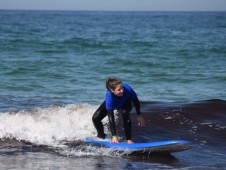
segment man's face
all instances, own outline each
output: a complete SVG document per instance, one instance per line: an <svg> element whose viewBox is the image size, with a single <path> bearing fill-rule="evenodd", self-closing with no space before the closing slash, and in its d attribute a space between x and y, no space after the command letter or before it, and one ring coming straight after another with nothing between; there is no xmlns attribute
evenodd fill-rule
<svg viewBox="0 0 226 170"><path fill-rule="evenodd" d="M121 85L123 84L120 84L116 86L115 90L112 90L112 92L115 96L119 97L123 96L124 90L123 86Z"/></svg>

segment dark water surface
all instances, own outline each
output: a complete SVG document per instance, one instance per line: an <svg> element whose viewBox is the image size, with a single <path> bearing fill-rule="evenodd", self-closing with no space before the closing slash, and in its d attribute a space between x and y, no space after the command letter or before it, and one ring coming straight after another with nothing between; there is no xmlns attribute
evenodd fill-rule
<svg viewBox="0 0 226 170"><path fill-rule="evenodd" d="M90 120L94 110L92 105L82 105L52 106L46 109L32 110L27 110L15 112L8 112L2 113L0 117L1 125L1 135L2 135L0 152L1 168L19 168L34 169L43 167L52 169L60 168L75 169L73 168L97 169L99 168L108 169L178 169L182 168L189 169L225 169L225 152L226 148L225 144L226 140L225 136L226 130L225 119L226 101L220 100L210 100L191 103L174 103L152 102L146 102L142 103L142 112L146 121L146 126L142 128L138 127L135 122L135 113L132 113L133 129L134 142L155 141L177 139L187 140L193 142L193 147L186 151L175 153L171 155L162 155L144 154L130 155L130 152L122 152L104 148L100 148L86 144L81 140L95 133ZM120 136L123 136L123 132L119 123L118 131ZM80 121L79 124L75 117L79 117ZM86 117L85 121L83 116Z"/></svg>

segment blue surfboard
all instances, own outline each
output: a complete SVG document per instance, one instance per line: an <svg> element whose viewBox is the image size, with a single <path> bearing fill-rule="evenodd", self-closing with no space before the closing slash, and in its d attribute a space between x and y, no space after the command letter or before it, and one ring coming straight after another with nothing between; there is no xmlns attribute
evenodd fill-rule
<svg viewBox="0 0 226 170"><path fill-rule="evenodd" d="M137 143L129 144L125 142L117 143L113 143L105 140L101 140L89 138L86 138L84 142L89 143L100 146L114 149L119 150L131 150L134 152L139 152L146 153L144 152L153 153L169 153L183 151L188 149L192 147L192 143L188 141L182 140L172 140L155 142L141 143Z"/></svg>

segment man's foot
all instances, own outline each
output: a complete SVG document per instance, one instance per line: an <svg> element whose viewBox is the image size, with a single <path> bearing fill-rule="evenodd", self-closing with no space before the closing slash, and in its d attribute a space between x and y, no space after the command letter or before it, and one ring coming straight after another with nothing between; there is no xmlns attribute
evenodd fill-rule
<svg viewBox="0 0 226 170"><path fill-rule="evenodd" d="M134 142L131 140L127 140L128 145L129 144L133 144Z"/></svg>
<svg viewBox="0 0 226 170"><path fill-rule="evenodd" d="M105 139L106 135L107 134L98 134L97 137L103 139Z"/></svg>

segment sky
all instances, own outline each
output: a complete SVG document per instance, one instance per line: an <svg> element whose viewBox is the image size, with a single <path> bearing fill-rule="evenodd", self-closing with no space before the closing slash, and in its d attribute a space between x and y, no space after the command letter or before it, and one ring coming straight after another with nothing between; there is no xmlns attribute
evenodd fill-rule
<svg viewBox="0 0 226 170"><path fill-rule="evenodd" d="M4 9L35 10L81 10L114 11L226 11L226 0L0 0L0 9Z"/></svg>

